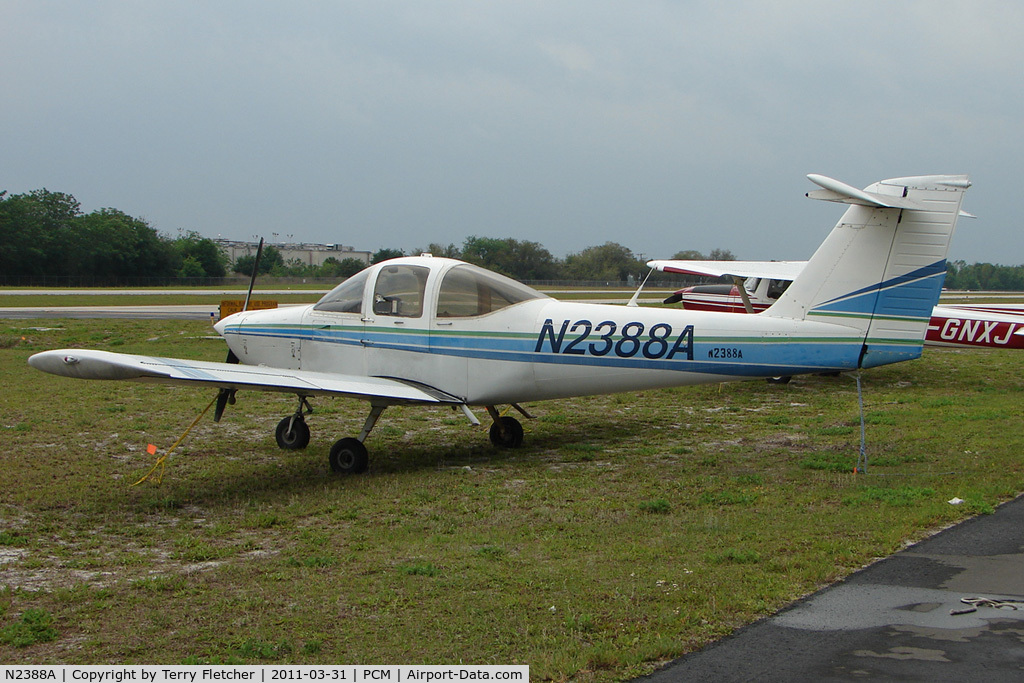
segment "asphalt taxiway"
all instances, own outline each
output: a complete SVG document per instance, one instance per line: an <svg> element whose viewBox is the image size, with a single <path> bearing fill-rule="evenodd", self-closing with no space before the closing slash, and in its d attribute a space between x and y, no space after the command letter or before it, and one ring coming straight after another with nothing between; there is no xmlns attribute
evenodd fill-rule
<svg viewBox="0 0 1024 683"><path fill-rule="evenodd" d="M0 319L57 319L61 318L84 319L118 319L211 320L216 321L219 317L219 307L215 304L201 304L199 305L141 305L81 306L23 307L0 307ZM300 304L280 304L281 307Z"/></svg>
<svg viewBox="0 0 1024 683"><path fill-rule="evenodd" d="M865 680L1018 682L1024 680L1024 495L999 507L994 514L972 518L876 563L764 619L750 625L639 680L648 683L707 681L860 681ZM974 598L985 599L972 605L962 600Z"/></svg>
<svg viewBox="0 0 1024 683"><path fill-rule="evenodd" d="M184 320L217 319L218 309L217 305L156 305L152 306L65 306L43 307L0 307L0 319L57 319L61 318L84 319L179 319Z"/></svg>

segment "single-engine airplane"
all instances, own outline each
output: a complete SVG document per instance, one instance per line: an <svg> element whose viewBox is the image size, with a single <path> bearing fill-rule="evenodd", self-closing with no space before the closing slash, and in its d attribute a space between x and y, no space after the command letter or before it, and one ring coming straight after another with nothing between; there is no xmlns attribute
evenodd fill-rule
<svg viewBox="0 0 1024 683"><path fill-rule="evenodd" d="M304 448L309 442L310 397L341 396L366 400L371 408L359 436L339 439L330 450L329 463L334 472L357 473L367 469L368 455L364 442L386 407L399 404L444 405L460 409L478 425L470 406L483 406L491 416L490 439L498 447L518 447L524 432L516 418L498 413L497 406L529 401L776 376L868 368L920 357L925 326L940 293L948 247L970 179L962 175L909 177L881 181L861 190L820 175L807 176L823 189L807 195L851 205L792 284L771 309L756 316L557 301L511 279L457 260L424 256L398 258L376 264L347 279L313 305L236 313L214 325L229 347L228 363L204 362L78 349L50 350L32 356L28 362L37 369L66 377L209 386L220 390L216 419L236 390L260 390L294 394L298 407L277 425L277 443L284 449Z"/></svg>
<svg viewBox="0 0 1024 683"><path fill-rule="evenodd" d="M767 262L657 260L648 262L649 266L661 271L733 278L735 283L698 285L681 289L664 300L666 304L681 303L686 310L713 311L739 313L764 311L774 304L807 262L791 261ZM950 304L934 306L927 328L924 343L928 346L971 348L985 347L992 348L1024 349L1024 309L1018 304Z"/></svg>

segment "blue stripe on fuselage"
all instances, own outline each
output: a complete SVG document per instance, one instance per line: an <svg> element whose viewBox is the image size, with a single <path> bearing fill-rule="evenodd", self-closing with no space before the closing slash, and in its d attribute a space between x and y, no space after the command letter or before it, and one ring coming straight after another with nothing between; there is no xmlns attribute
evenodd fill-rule
<svg viewBox="0 0 1024 683"><path fill-rule="evenodd" d="M244 334L264 338L288 339L308 342L354 346L367 345L375 349L524 363L537 363L692 372L733 376L759 376L813 372L856 367L862 341L855 339L792 340L784 339L773 341L751 338L702 340L698 337L693 338L692 359L681 353L672 358L646 358L639 349L630 356L555 353L548 349L537 350L537 337L533 335L490 335L478 333L460 334L446 331L442 334L431 334L425 330L331 329L297 326L257 328L245 326ZM243 334L239 329L225 330L225 336ZM734 353L738 357L716 358L716 354Z"/></svg>

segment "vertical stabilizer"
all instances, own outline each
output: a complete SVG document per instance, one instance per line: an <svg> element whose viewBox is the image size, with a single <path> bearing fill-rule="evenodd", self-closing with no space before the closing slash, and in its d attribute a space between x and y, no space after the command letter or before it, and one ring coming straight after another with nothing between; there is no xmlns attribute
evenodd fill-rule
<svg viewBox="0 0 1024 683"><path fill-rule="evenodd" d="M808 197L850 204L849 208L785 294L762 315L829 322L848 326L865 339L859 367L870 367L919 357L933 306L937 303L946 271L946 255L956 224L964 191L971 185L967 176L923 176L884 180L861 190L823 176L811 175L807 177L824 189L808 193Z"/></svg>

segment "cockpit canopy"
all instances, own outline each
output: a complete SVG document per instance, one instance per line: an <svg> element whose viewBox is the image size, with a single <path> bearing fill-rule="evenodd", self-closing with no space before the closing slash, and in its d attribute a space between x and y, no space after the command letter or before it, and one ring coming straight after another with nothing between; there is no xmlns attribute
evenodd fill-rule
<svg viewBox="0 0 1024 683"><path fill-rule="evenodd" d="M321 298L314 308L319 311L347 313L361 313L364 288L370 273L369 269L364 269L345 280Z"/></svg>
<svg viewBox="0 0 1024 683"><path fill-rule="evenodd" d="M744 282L744 288L751 294L763 294L758 290L762 283L766 282L766 288L763 295L769 299L776 300L782 295L792 282L791 280L781 279L767 279L754 276L750 276Z"/></svg>
<svg viewBox="0 0 1024 683"><path fill-rule="evenodd" d="M374 274L372 305L374 315L418 318L422 316L427 299L426 287L431 268L418 259L414 262L383 263L379 269L369 268L348 278L323 297L314 307L317 311L362 314L365 290ZM548 297L512 279L467 263L458 263L446 271L437 290L434 313L437 318L461 318L482 316L524 301ZM438 265L452 262L435 259L432 263Z"/></svg>
<svg viewBox="0 0 1024 683"><path fill-rule="evenodd" d="M472 317L484 315L524 301L547 297L535 290L512 279L470 264L461 264L449 270L445 275L440 286L436 311L437 317Z"/></svg>

